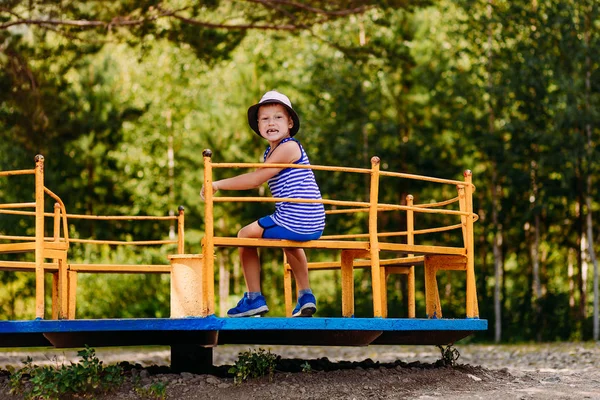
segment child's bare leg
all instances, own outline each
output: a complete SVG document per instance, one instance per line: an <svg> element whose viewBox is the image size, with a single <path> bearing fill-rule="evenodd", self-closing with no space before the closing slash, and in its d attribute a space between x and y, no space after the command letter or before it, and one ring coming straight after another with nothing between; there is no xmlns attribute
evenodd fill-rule
<svg viewBox="0 0 600 400"><path fill-rule="evenodd" d="M310 287L308 274L308 270L307 259L304 250L300 248L285 248L284 251L286 255L288 263L289 263L294 275L298 289L299 290L309 289Z"/></svg>
<svg viewBox="0 0 600 400"><path fill-rule="evenodd" d="M244 275L248 292L260 292L260 270L261 268L257 248L247 247L240 247L239 250L241 263L243 268ZM263 230L256 221L241 229L238 233L238 238L261 238Z"/></svg>

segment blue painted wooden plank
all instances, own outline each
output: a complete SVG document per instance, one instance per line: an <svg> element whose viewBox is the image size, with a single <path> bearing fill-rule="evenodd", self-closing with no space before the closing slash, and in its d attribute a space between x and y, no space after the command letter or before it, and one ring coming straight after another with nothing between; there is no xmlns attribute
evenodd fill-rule
<svg viewBox="0 0 600 400"><path fill-rule="evenodd" d="M363 318L237 318L221 318L212 316L205 318L194 317L177 319L112 319L90 320L39 320L17 321L0 321L0 335L4 333L38 333L61 332L138 331L222 331L277 330L358 331L362 330L369 331L379 330L384 331L482 331L486 330L488 325L487 320L479 319L417 319Z"/></svg>

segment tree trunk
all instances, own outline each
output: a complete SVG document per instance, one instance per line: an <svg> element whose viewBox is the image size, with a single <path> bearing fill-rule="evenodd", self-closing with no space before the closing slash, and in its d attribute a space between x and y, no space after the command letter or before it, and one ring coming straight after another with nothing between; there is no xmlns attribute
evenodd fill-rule
<svg viewBox="0 0 600 400"><path fill-rule="evenodd" d="M533 287L535 318L537 324L541 323L541 303L540 303L542 295L540 275L539 258L539 215L535 215L534 232L534 238L531 247L531 255L533 271ZM537 342L541 341L541 330L537 330Z"/></svg>
<svg viewBox="0 0 600 400"><path fill-rule="evenodd" d="M494 168L492 175L492 224L496 231L493 242L494 270L495 274L494 297L495 331L494 339L497 344L501 341L502 327L502 322L501 291L503 279L503 268L502 245L503 238L502 233L502 227L498 220L498 211L500 207L498 199L498 191L496 187L496 168Z"/></svg>
<svg viewBox="0 0 600 400"><path fill-rule="evenodd" d="M592 210L592 176L593 172L591 169L593 153L592 127L590 123L586 123L587 145L587 169L585 173L587 174L586 185L586 206L587 212L586 217L588 254L590 261L593 265L593 329L593 338L596 342L599 338L599 299L598 264L594 249ZM591 73L592 69L589 51L591 40L590 34L591 28L591 10L586 10L585 15L585 27L584 38L586 49L588 49L585 60L585 67L586 71L585 80L585 110L589 117L591 106L590 102L591 84Z"/></svg>
<svg viewBox="0 0 600 400"><path fill-rule="evenodd" d="M498 183L497 170L497 163L492 160L492 179L491 183L492 189L492 223L496 233L493 240L493 251L495 276L494 299L495 329L495 334L494 336L496 344L501 341L502 328L501 285L503 274L503 268L501 248L502 244L502 227L499 221L498 214L500 206L499 196L501 192L497 187ZM488 72L487 83L487 87L489 96L488 109L488 132L491 138L495 132L494 126L495 120L495 113L492 99L493 81L492 71L493 57L492 45L493 45L492 19L493 7L493 0L488 0L486 12L488 20L487 49L487 68Z"/></svg>

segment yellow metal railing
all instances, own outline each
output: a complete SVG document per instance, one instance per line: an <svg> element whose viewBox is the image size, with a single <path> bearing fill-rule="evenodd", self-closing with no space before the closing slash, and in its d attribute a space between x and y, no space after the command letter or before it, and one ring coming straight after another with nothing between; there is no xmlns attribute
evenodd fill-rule
<svg viewBox="0 0 600 400"><path fill-rule="evenodd" d="M178 255L185 252L184 222L185 216L183 206L178 207L178 215L164 216L107 216L67 214L65 206L60 197L44 186L44 157L38 154L35 169L28 170L0 171L0 178L19 175L35 175L35 202L11 203L0 203L0 214L31 216L35 217L35 236L11 235L0 235L0 240L7 243L0 243L0 254L35 252L35 262L0 260L0 270L13 271L34 270L36 275L36 287L35 318L44 318L45 303L44 305L44 271L51 272L53 277L52 288L52 318L75 318L75 303L78 272L109 273L113 272L136 273L169 273L171 264L157 265L100 264L67 264L67 251L72 243L83 244L141 246L176 244ZM144 220L159 221L175 221L177 225L177 238L170 240L155 240L129 241L69 238L69 228L75 220L88 220L111 221L121 220L140 221ZM56 201L53 213L44 212L44 198L45 194ZM53 235L49 237L45 236L45 218L53 218ZM19 210L33 207L34 211ZM53 262L45 262L48 257Z"/></svg>
<svg viewBox="0 0 600 400"><path fill-rule="evenodd" d="M473 223L479 218L473 211L472 195L475 189L470 171L465 171L463 181L438 178L380 170L380 161L378 157L372 157L370 169L312 165L247 163L212 163L212 151L206 149L203 153L204 159L204 187L211 188L213 180L213 169L236 168L290 168L347 173L368 174L370 178L369 191L369 201L337 200L328 199L314 200L286 198L244 197L214 197L212 190L205 190L205 236L203 240L204 286L203 314L209 315L214 313L214 246L298 247L342 250L342 281L349 280L347 262L351 271L353 258L368 258L370 262L372 283L374 316L379 317L387 315L384 292L386 276L380 267L380 251L402 252L409 257L419 254L426 255L425 268L430 270L426 284L427 312L429 316L441 316L439 301L432 289L436 269L444 269L444 263L429 261L430 269L427 260L437 260L443 256L461 257L465 262L467 286L466 305L466 317L478 317L478 312L475 283L473 244ZM334 208L326 211L327 214L368 212L368 231L364 233L324 235L318 240L301 243L283 240L275 242L265 239L250 239L215 237L214 226L214 202L255 202L272 203L277 202L320 203ZM380 176L455 186L458 195L452 198L425 204L413 204L413 196L408 196L406 205L384 204L378 202ZM415 236L431 233L448 231L462 229L463 247L415 244ZM405 211L407 216L407 229L403 231L378 232L378 212ZM414 226L414 215L419 213L455 216L460 219L460 223L417 230ZM345 304L354 299L352 294L346 299L342 299L343 315L350 316L354 306ZM407 236L407 243L388 242L383 239L396 236ZM414 272L409 274L409 285L414 291ZM458 202L458 210L443 208ZM355 248L349 242L357 243ZM414 296L412 300L414 309Z"/></svg>

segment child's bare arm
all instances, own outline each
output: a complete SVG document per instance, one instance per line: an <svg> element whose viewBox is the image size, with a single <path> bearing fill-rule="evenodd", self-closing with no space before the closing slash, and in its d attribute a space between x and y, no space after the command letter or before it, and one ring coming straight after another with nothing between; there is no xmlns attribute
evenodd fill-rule
<svg viewBox="0 0 600 400"><path fill-rule="evenodd" d="M279 173L283 168L259 168L251 172L238 175L233 177L215 181L212 184L213 194L220 190L245 190L257 188ZM277 147L269 158L265 162L265 164L284 163L293 163L299 159L301 155L298 145L294 142L290 141L283 144ZM205 189L203 185L200 195L203 200Z"/></svg>

